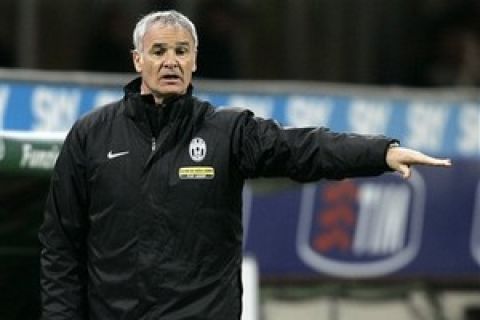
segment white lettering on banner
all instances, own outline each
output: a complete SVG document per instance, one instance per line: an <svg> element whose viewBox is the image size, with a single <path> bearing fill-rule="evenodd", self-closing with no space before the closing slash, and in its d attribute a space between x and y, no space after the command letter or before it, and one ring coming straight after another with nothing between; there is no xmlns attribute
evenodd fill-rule
<svg viewBox="0 0 480 320"><path fill-rule="evenodd" d="M64 131L70 129L74 122L78 114L79 107L81 96L81 91L77 89L63 89L43 87L38 87L33 91L32 106L34 118L34 122L32 126L32 130L43 131Z"/></svg>
<svg viewBox="0 0 480 320"><path fill-rule="evenodd" d="M273 108L274 102L273 98L269 97L249 96L236 95L232 95L229 99L228 105L234 107L245 108L251 110L256 116L261 118L268 119L272 118L273 114Z"/></svg>
<svg viewBox="0 0 480 320"><path fill-rule="evenodd" d="M120 91L104 90L99 90L95 97L94 104L93 108L98 108L110 103L118 100L122 98L122 92Z"/></svg>
<svg viewBox="0 0 480 320"><path fill-rule="evenodd" d="M297 127L322 126L328 126L328 124L333 106L333 100L326 98L319 98L296 96L292 96L287 99L286 119L287 125Z"/></svg>
<svg viewBox="0 0 480 320"><path fill-rule="evenodd" d="M359 219L356 230L353 245L354 254L371 256L378 255L392 254L404 248L407 231L409 206L410 200L410 193L407 185L389 185L365 184L360 187L359 194Z"/></svg>
<svg viewBox="0 0 480 320"><path fill-rule="evenodd" d="M58 146L56 145L51 146L50 149L34 149L32 144L27 143L22 145L22 152L21 159L19 165L21 168L40 169L52 169L58 156L60 151Z"/></svg>
<svg viewBox="0 0 480 320"><path fill-rule="evenodd" d="M8 104L8 100L10 93L10 87L6 86L1 86L0 89L0 129L4 129L4 120L6 108ZM1 137L0 140L0 160L3 160L5 156L5 145L4 141Z"/></svg>
<svg viewBox="0 0 480 320"><path fill-rule="evenodd" d="M463 154L469 155L473 155L475 154L480 155L480 105L474 104L464 104L460 110L459 119L459 136L457 137L458 151Z"/></svg>
<svg viewBox="0 0 480 320"><path fill-rule="evenodd" d="M8 101L10 93L10 87L6 86L1 86L0 89L0 129L3 129L4 127L4 117L6 108L8 104Z"/></svg>
<svg viewBox="0 0 480 320"><path fill-rule="evenodd" d="M426 151L438 151L441 149L449 113L449 109L443 104L439 104L419 102L414 102L408 107L407 116L407 135L405 140L405 144L410 147Z"/></svg>
<svg viewBox="0 0 480 320"><path fill-rule="evenodd" d="M385 134L390 118L392 108L387 102L360 100L353 100L350 106L349 117L349 124L351 128L351 131L362 134Z"/></svg>

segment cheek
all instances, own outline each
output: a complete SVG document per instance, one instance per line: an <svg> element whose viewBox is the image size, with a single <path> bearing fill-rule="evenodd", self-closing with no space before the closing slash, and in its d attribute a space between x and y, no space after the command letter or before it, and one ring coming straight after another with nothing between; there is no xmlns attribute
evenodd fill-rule
<svg viewBox="0 0 480 320"><path fill-rule="evenodd" d="M194 72L196 68L195 62L193 61L189 61L185 63L183 67L184 67L184 70L187 70L189 74L190 73Z"/></svg>
<svg viewBox="0 0 480 320"><path fill-rule="evenodd" d="M156 68L157 70L157 65L155 63L151 62L145 62L143 65L143 73L147 74L151 74L155 73Z"/></svg>

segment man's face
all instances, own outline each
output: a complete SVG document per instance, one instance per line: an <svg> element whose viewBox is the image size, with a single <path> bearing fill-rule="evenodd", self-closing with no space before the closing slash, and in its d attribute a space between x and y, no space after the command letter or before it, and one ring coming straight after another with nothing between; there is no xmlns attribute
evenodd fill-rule
<svg viewBox="0 0 480 320"><path fill-rule="evenodd" d="M194 45L192 37L188 31L180 27L172 26L166 26L158 23L152 25L147 31L143 39L143 52L133 51L133 59L136 71L140 73L142 77L142 81L141 94L153 94L156 102L161 103L165 97L172 95L177 95L184 94L187 90L192 78L192 74L196 69L196 49Z"/></svg>

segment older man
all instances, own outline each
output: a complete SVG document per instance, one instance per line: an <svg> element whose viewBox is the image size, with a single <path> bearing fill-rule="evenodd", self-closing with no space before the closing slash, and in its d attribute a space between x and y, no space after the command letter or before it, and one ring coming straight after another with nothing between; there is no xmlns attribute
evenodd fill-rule
<svg viewBox="0 0 480 320"><path fill-rule="evenodd" d="M210 104L192 96L191 75L195 71L198 41L194 25L183 15L174 11L150 13L139 21L134 31L133 63L140 76L126 86L124 99L98 109L75 123L66 139L54 171L43 224L39 235L43 248L41 254L43 319L93 320L120 319L163 319L167 320L196 319L228 320L240 318L242 289L240 274L242 256L241 193L246 178L284 176L299 181L376 175L395 169L408 178L411 164L450 166L449 160L435 159L416 151L398 147L396 140L384 137L334 133L322 128L302 128L284 129L273 121L256 118L247 110L217 110Z"/></svg>

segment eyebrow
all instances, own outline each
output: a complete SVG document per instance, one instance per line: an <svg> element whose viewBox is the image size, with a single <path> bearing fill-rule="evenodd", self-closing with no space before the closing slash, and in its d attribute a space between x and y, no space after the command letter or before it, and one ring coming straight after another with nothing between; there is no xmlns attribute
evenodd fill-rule
<svg viewBox="0 0 480 320"><path fill-rule="evenodd" d="M188 41L180 41L175 43L175 46L188 46L189 48L190 44ZM168 47L168 44L164 43L155 43L151 46L154 47Z"/></svg>

